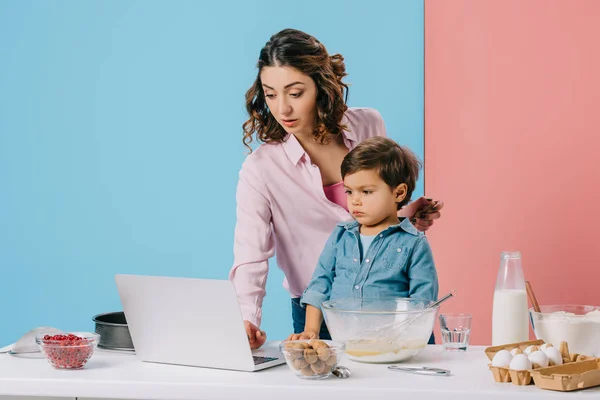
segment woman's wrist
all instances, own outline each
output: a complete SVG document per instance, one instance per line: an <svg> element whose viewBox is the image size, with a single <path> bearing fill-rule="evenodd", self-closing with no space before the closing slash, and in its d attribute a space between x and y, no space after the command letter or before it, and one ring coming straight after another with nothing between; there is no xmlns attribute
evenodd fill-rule
<svg viewBox="0 0 600 400"><path fill-rule="evenodd" d="M406 208L403 208L397 211L399 212L397 213L398 217L400 217L411 218L413 215L413 213L407 211Z"/></svg>
<svg viewBox="0 0 600 400"><path fill-rule="evenodd" d="M320 332L321 331L308 328L306 328L303 333L307 336L313 338L319 338L319 334Z"/></svg>

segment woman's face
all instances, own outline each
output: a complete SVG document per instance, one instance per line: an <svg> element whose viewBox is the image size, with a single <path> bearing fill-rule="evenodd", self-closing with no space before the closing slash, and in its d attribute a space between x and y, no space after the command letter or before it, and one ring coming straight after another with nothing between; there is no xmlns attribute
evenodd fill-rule
<svg viewBox="0 0 600 400"><path fill-rule="evenodd" d="M271 113L286 132L299 136L308 136L313 132L317 115L316 106L317 90L316 85L312 78L291 67L263 67L260 76L267 105Z"/></svg>

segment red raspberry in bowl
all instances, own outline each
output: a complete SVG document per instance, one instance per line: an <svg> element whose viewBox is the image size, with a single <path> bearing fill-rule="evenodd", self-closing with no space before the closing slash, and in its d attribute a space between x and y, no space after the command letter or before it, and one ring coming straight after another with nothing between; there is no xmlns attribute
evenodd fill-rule
<svg viewBox="0 0 600 400"><path fill-rule="evenodd" d="M67 334L47 335L40 337L36 337L36 341L49 363L56 368L67 369L78 369L83 367L91 357L99 340L99 335L95 333L76 335L72 333Z"/></svg>

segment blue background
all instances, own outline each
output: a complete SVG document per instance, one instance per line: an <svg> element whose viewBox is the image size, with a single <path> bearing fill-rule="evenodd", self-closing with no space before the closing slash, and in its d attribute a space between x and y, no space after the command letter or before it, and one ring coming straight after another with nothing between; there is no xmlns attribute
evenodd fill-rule
<svg viewBox="0 0 600 400"><path fill-rule="evenodd" d="M93 315L121 309L113 274L127 273L226 279L233 260L232 245L235 220L235 191L238 173L246 151L241 142L241 125L245 121L244 94L256 75L255 63L261 48L273 33L287 27L301 29L319 38L331 53L344 54L351 84L349 105L378 108L385 120L389 136L410 147L423 159L423 1L251 1L0 1L0 346L10 343L35 326L50 325L66 330L93 330ZM282 286L283 274L272 262L264 308L263 327L272 339L282 339L292 331L289 296Z"/></svg>

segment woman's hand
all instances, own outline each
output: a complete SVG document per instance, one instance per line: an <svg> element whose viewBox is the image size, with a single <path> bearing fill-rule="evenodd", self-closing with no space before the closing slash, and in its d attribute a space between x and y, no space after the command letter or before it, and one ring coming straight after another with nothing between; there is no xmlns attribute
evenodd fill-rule
<svg viewBox="0 0 600 400"><path fill-rule="evenodd" d="M287 339L288 341L295 340L317 339L319 338L319 333L314 331L305 331L299 334L293 334L289 335Z"/></svg>
<svg viewBox="0 0 600 400"><path fill-rule="evenodd" d="M424 232L428 230L433 224L435 220L441 217L440 211L443 207L443 202L425 198L426 197L420 197L420 198L410 203L401 209L399 213L400 216L408 217L417 229Z"/></svg>
<svg viewBox="0 0 600 400"><path fill-rule="evenodd" d="M265 342L267 337L266 333L247 320L244 320L244 324L251 349L256 349L262 346Z"/></svg>

